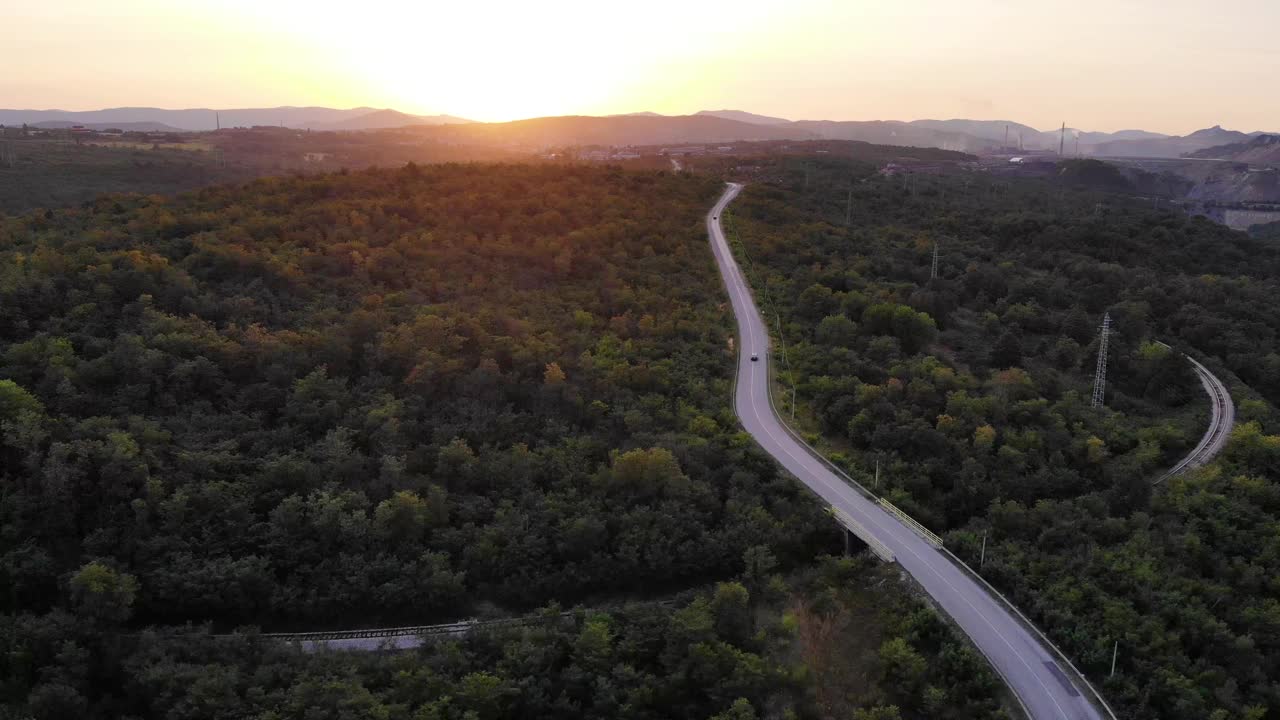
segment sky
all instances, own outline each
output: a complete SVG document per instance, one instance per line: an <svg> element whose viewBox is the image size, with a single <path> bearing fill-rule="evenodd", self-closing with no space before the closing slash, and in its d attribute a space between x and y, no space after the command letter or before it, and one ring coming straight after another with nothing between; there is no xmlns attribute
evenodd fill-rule
<svg viewBox="0 0 1280 720"><path fill-rule="evenodd" d="M1279 0L910 0L788 0L784 2L669 0L414 1L160 0L0 0L9 5L0 24L0 108L83 110L125 106L234 108L288 105L369 106L497 121L549 115L654 112L673 114L730 108L795 119L843 120L953 118L1013 120L1047 130L1062 124L1099 132L1135 128L1178 134L1217 124L1231 129L1280 131Z"/></svg>

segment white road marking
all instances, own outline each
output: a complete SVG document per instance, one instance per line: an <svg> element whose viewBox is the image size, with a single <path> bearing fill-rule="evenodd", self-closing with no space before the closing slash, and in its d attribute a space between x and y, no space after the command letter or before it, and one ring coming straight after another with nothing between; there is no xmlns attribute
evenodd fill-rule
<svg viewBox="0 0 1280 720"><path fill-rule="evenodd" d="M797 442L784 432L781 438L774 431L783 429L769 408L768 416L773 420L772 425L761 415L756 370L760 362L769 362L769 354L756 345L756 323L763 323L720 225L719 216L742 188L735 185L725 193L708 217L708 227L740 328L746 336L747 344L739 349L738 374L741 379L746 362L747 387L738 390L746 400L758 430L766 435L804 474L793 471L804 482L807 476L827 491L818 494L839 501L845 511L872 526L885 536L880 541L895 543L913 557L920 568L925 568L980 619L1036 681L1062 718L1069 716L1041 675L1022 652L987 616L992 612L1005 615L1010 625L1018 628L1016 621L975 585L972 589L988 600L990 607L983 611L963 592L916 549L912 540L921 542L913 531L878 508L865 509L871 504L807 453L797 456L792 448ZM1024 635L1022 644L1039 651L1037 660L1056 663L1053 657L1028 635ZM1020 695L1011 680L989 655L992 663L1014 693ZM747 359L752 352L764 356L754 362ZM1087 705L1086 716L1097 717L1092 707ZM883 521L891 523L900 533L884 526ZM947 562L939 552L934 560ZM762 392L771 392L767 385Z"/></svg>

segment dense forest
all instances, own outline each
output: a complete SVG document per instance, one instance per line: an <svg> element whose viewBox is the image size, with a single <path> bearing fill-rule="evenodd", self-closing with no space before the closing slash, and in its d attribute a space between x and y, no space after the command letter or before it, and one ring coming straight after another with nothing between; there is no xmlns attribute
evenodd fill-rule
<svg viewBox="0 0 1280 720"><path fill-rule="evenodd" d="M341 132L306 132L276 127L234 128L212 133L175 133L158 136L130 133L117 137L99 135L74 139L55 130L38 130L40 137L28 136L27 131L0 126L0 212L16 213L88 203L103 193L171 194L223 183L242 182L266 175L311 174L377 166L400 167L408 161L423 163L530 160L534 156L505 149L430 142L413 133L394 131Z"/></svg>
<svg viewBox="0 0 1280 720"><path fill-rule="evenodd" d="M833 708L860 718L1000 718L998 682L932 611L913 605L908 589L855 560L812 560L840 543L822 509L739 432L731 409L732 329L701 221L720 184L701 176L578 167L411 165L401 169L262 179L175 197L108 195L76 208L0 218L0 639L0 696L11 713L41 717L672 717L818 716ZM255 631L441 622L477 614L524 612L549 603L616 604L624 599L632 609L579 614L574 622L438 644L402 656L306 656L259 638ZM864 646L852 656L830 642L842 634ZM675 605L643 602L676 594ZM222 641L208 633L246 630Z"/></svg>
<svg viewBox="0 0 1280 720"><path fill-rule="evenodd" d="M0 130L0 212L18 213L47 208L58 208L91 201L101 193L118 192L149 193L170 193L191 190L218 183L247 180L263 173L241 163L222 164L211 152L194 152L142 145L134 148L109 148L55 139L13 139L4 137Z"/></svg>
<svg viewBox="0 0 1280 720"><path fill-rule="evenodd" d="M1000 684L983 660L959 641L934 610L911 598L893 571L864 558L824 558L787 584L770 572L770 555L756 548L742 576L704 591L680 594L675 607L640 601L608 610L577 611L565 617L552 606L522 626L475 632L397 653L306 652L250 634L219 638L200 634L145 636L123 665L118 689L98 707L103 716L136 715L177 720L214 718L415 718L421 720L492 720L505 717L751 720L760 717L845 717L854 720L901 720L905 718L1006 718L995 699ZM58 666L33 693L31 705L41 717L84 717L86 705L70 686L93 673L87 651L66 642Z"/></svg>
<svg viewBox="0 0 1280 720"><path fill-rule="evenodd" d="M1280 247L1210 223L1057 181L1003 181L962 173L901 176L834 159L789 159L775 167L776 182L751 185L731 209L731 232L766 311L779 312L780 403L789 400L794 383L802 425L868 486L878 462L881 492L937 531L976 568L985 539L982 573L1042 625L1115 704L1122 717L1137 718L1261 718L1280 713L1280 438L1274 406L1280 399L1280 307ZM1229 381L1240 409L1239 425L1224 456L1207 468L1151 487L1164 468L1197 439L1207 420L1207 403L1180 351L1202 358ZM1099 326L1106 311L1114 321L1106 408L1089 407ZM1115 677L1108 671L1118 646Z"/></svg>

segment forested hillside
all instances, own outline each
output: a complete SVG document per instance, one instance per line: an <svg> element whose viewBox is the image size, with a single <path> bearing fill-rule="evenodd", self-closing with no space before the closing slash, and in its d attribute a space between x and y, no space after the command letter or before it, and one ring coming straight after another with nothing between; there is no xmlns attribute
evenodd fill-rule
<svg viewBox="0 0 1280 720"><path fill-rule="evenodd" d="M913 606L898 583L845 560L804 568L841 542L821 508L739 433L730 406L731 327L701 221L720 185L696 176L573 167L411 165L403 169L256 181L174 197L108 196L80 208L0 219L0 639L0 697L17 717L339 717L491 718L496 717L747 717L787 707L805 717L832 709L869 718L1001 718L995 678L931 611ZM479 613L521 612L548 603L618 603L674 595L678 602L581 615L572 623L434 646L398 658L306 657L247 635L217 641L206 634L251 625L282 631L441 622Z"/></svg>
<svg viewBox="0 0 1280 720"><path fill-rule="evenodd" d="M947 544L977 567L986 537L982 573L1039 622L1128 718L1263 718L1280 711L1280 453L1274 403L1279 401L1280 249L1223 227L1102 195L1036 182L995 183L980 177L885 177L866 166L837 161L792 161L779 169L789 179L749 187L731 211L733 235L767 311L780 312L780 396L788 400L794 380L803 424L837 452L836 459L871 485L879 461L879 490L947 538ZM1208 406L1186 363L1158 339L1231 371L1243 419L1224 460L1153 490L1150 482L1203 431ZM1107 408L1090 409L1097 329L1106 310L1114 320ZM1115 643L1119 644L1116 675L1108 678ZM938 278L930 278L935 246L938 251Z"/></svg>
<svg viewBox="0 0 1280 720"><path fill-rule="evenodd" d="M726 336L701 244L698 216L715 189L707 182L507 167L501 173L451 168L256 182L172 200L134 197L103 200L91 208L9 220L0 232L4 253L0 331L4 333L6 524L28 556L9 602L40 610L56 604L59 572L103 556L138 579L136 615L143 620L350 620L356 608L369 621L460 607L477 595L520 605L576 597L586 590L655 590L727 569L747 537L800 550L806 535L784 527L814 516L766 464L751 459L728 434Z"/></svg>

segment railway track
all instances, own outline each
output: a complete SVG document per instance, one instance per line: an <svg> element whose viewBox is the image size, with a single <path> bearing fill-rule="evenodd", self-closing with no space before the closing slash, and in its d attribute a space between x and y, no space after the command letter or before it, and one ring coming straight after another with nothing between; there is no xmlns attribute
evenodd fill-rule
<svg viewBox="0 0 1280 720"><path fill-rule="evenodd" d="M567 621L593 609L578 608L555 613L537 613L523 616L485 620L470 619L444 624L284 633L262 633L261 637L284 643L297 643L304 651L312 652L324 649L356 651L401 650L416 648L431 638L456 637L478 632ZM673 598L647 602L655 606L672 607L677 603ZM619 605L608 605L593 610L615 609Z"/></svg>
<svg viewBox="0 0 1280 720"><path fill-rule="evenodd" d="M1190 356L1186 356L1200 380L1211 402L1211 417L1209 427L1195 448L1181 460L1152 484L1159 484L1170 478L1209 462L1221 451L1234 426L1235 414L1234 404L1225 385L1202 364Z"/></svg>

